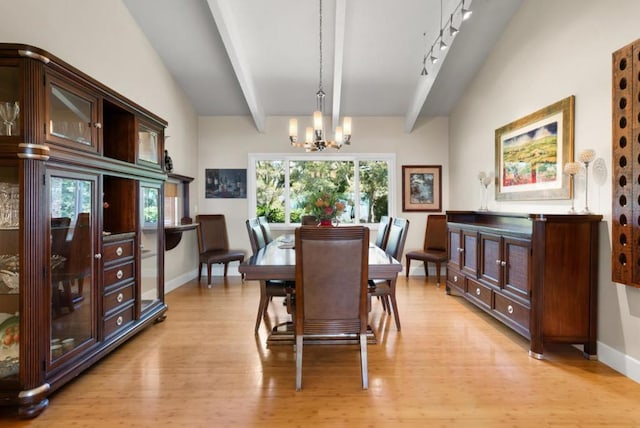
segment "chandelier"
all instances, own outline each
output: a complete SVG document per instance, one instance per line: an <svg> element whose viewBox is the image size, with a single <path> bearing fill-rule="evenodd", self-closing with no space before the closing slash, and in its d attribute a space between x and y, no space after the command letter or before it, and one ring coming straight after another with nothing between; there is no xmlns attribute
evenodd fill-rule
<svg viewBox="0 0 640 428"><path fill-rule="evenodd" d="M344 117L343 126L336 126L333 140L329 139L324 131L323 119L325 100L325 95L322 84L323 58L322 50L323 46L322 29L322 0L319 0L319 87L316 93L316 110L313 114L313 127L306 127L304 142L298 142L298 127L296 118L291 118L289 122L289 138L292 146L303 148L308 152L321 151L329 147L339 150L344 144L349 145L351 141L351 117Z"/></svg>

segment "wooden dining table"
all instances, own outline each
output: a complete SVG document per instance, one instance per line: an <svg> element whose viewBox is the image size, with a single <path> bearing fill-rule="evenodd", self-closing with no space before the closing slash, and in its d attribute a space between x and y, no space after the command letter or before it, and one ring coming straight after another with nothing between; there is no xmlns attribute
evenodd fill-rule
<svg viewBox="0 0 640 428"><path fill-rule="evenodd" d="M276 280L295 281L296 260L295 262L294 234L286 234L278 237L248 259L240 264L239 271L248 280ZM368 279L373 280L387 280L395 283L398 274L403 269L400 262L387 254L380 248L373 244L369 244ZM293 343L294 339L290 321L274 327L267 341L268 344ZM369 335L369 343L376 343L375 336L370 330Z"/></svg>

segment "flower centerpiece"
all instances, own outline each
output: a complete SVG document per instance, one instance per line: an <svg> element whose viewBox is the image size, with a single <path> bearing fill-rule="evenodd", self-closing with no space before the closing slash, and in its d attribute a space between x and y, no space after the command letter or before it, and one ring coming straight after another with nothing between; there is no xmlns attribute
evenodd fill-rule
<svg viewBox="0 0 640 428"><path fill-rule="evenodd" d="M327 226L331 225L333 220L343 213L345 206L340 200L337 194L325 191L319 191L311 194L307 199L305 206L307 212L314 216L323 226Z"/></svg>

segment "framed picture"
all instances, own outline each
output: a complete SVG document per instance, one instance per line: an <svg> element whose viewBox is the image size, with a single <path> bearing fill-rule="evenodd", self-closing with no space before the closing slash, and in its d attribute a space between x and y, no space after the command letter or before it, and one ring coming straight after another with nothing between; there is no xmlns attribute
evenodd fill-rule
<svg viewBox="0 0 640 428"><path fill-rule="evenodd" d="M247 169L205 169L205 198L247 198Z"/></svg>
<svg viewBox="0 0 640 428"><path fill-rule="evenodd" d="M571 190L568 176L563 173L563 165L574 160L574 96L570 96L502 127L495 131L495 150L496 200L522 200L567 199L571 198Z"/></svg>
<svg viewBox="0 0 640 428"><path fill-rule="evenodd" d="M438 212L442 210L441 195L441 173L442 167L439 165L435 166L402 166L403 211L431 211Z"/></svg>

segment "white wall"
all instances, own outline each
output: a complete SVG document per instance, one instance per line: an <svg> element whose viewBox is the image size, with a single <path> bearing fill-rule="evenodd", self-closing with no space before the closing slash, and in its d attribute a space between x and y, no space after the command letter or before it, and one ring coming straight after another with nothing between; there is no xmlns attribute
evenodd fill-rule
<svg viewBox="0 0 640 428"><path fill-rule="evenodd" d="M588 205L595 212L604 215L600 236L598 328L598 353L601 360L640 382L640 290L613 283L611 279L611 126L611 53L640 37L638 22L640 3L636 0L603 1L599 0L525 0L463 98L450 116L450 200L452 209L469 209L479 205L480 193L476 175L480 169L494 170L494 131L499 127L570 95L575 95L575 154L586 148L594 148L598 156L606 161L609 177L605 185L599 186L590 179ZM489 208L500 211L535 212L567 212L570 201L496 202L491 188ZM584 176L577 183L576 208L584 208Z"/></svg>
<svg viewBox="0 0 640 428"><path fill-rule="evenodd" d="M199 117L198 179L198 213L225 213L231 247L245 249L250 255L250 247L244 221L250 215L246 199L205 199L204 194L204 174L206 168L248 168L248 153L303 153L303 149L291 148L288 138L288 117L267 117L265 133L258 133L250 117ZM405 249L420 248L423 243L427 213L402 212L402 165L442 165L443 177L442 196L443 210L447 209L449 189L448 178L448 118L419 120L411 134L403 133L404 117L354 117L353 122L353 132L352 145L344 147L339 153L396 153L396 190L395 215L409 218L410 228ZM300 117L299 122L301 128L307 119L311 124L311 117L305 118ZM337 153L328 149L325 153Z"/></svg>
<svg viewBox="0 0 640 428"><path fill-rule="evenodd" d="M174 172L188 175L195 170L196 160L194 155L197 139L197 119L192 107L138 27L121 0L2 0L0 4L0 41L27 44L44 49L170 122L165 134L170 136L166 145L174 161ZM167 254L165 271L167 288L172 288L184 282L184 275L188 273L192 276L197 267L197 244L194 233L187 233L178 247Z"/></svg>

